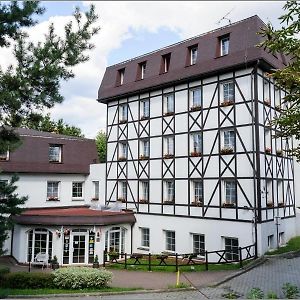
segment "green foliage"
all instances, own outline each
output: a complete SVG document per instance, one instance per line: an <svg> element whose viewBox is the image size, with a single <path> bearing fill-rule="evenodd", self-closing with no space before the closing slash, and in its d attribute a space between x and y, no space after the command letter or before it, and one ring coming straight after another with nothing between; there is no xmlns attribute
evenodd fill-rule
<svg viewBox="0 0 300 300"><path fill-rule="evenodd" d="M50 132L64 135L80 137L84 137L84 136L80 128L66 124L63 120L64 119L59 119L57 122L51 119L49 113L45 116L37 114L30 116L32 117L25 120L24 119L22 125L20 126L26 128L33 129L41 131Z"/></svg>
<svg viewBox="0 0 300 300"><path fill-rule="evenodd" d="M172 285L168 285L168 288L171 289L176 289L189 288L190 286L190 285L186 283L181 282L177 285L178 284Z"/></svg>
<svg viewBox="0 0 300 300"><path fill-rule="evenodd" d="M10 181L7 182L3 181L0 182L0 195L1 199L0 206L0 254L3 254L2 246L7 237L7 231L10 230L13 224L12 220L9 216L20 214L22 210L21 206L27 201L27 197L20 197L16 192L17 187L15 184L19 179L17 175L13 175Z"/></svg>
<svg viewBox="0 0 300 300"><path fill-rule="evenodd" d="M227 293L222 295L222 297L226 298L227 299L237 299L238 297L238 295L234 292L229 292Z"/></svg>
<svg viewBox="0 0 300 300"><path fill-rule="evenodd" d="M267 294L267 299L278 299L277 294L275 292L269 291Z"/></svg>
<svg viewBox="0 0 300 300"><path fill-rule="evenodd" d="M64 268L57 270L53 272L54 276L53 283L59 288L71 289L94 288L101 288L106 286L108 282L112 279L112 273L103 269L94 269L86 267L67 267L69 268Z"/></svg>
<svg viewBox="0 0 300 300"><path fill-rule="evenodd" d="M102 162L106 162L107 143L107 137L105 133L106 132L100 131L99 132L96 137L95 140L98 153L99 161Z"/></svg>
<svg viewBox="0 0 300 300"><path fill-rule="evenodd" d="M299 294L299 288L297 286L290 283L286 283L282 286L282 290L285 298L288 299L294 299L298 298Z"/></svg>
<svg viewBox="0 0 300 300"><path fill-rule="evenodd" d="M54 278L52 273L30 272L13 272L15 273L10 273L3 276L2 279L2 287L6 288L23 289L27 289L33 288L31 289L42 288L52 288L54 287L53 278Z"/></svg>
<svg viewBox="0 0 300 300"><path fill-rule="evenodd" d="M259 45L274 54L278 52L287 55L291 60L285 68L275 71L268 75L273 78L278 86L289 93L284 98L284 102L288 105L288 109L283 109L279 117L275 118L273 123L277 126L280 131L277 136L288 137L295 136L299 141L300 137L300 41L298 37L300 30L300 8L299 3L295 0L288 1L284 6L286 13L279 18L279 19L283 25L281 29L275 30L271 24L269 23L265 29L260 34L266 39ZM300 147L299 145L292 150L292 154L296 157L299 162L300 158Z"/></svg>
<svg viewBox="0 0 300 300"><path fill-rule="evenodd" d="M280 248L273 251L266 252L267 255L273 255L285 253L293 251L297 251L300 250L300 236L292 238L288 241L287 245L280 247Z"/></svg>
<svg viewBox="0 0 300 300"><path fill-rule="evenodd" d="M6 274L10 273L10 268L6 266L1 266L0 264L0 277Z"/></svg>
<svg viewBox="0 0 300 300"><path fill-rule="evenodd" d="M264 294L262 290L259 288L252 288L248 294L247 295L247 299L262 299L264 298Z"/></svg>
<svg viewBox="0 0 300 300"><path fill-rule="evenodd" d="M94 258L94 263L99 263L98 255L97 254Z"/></svg>

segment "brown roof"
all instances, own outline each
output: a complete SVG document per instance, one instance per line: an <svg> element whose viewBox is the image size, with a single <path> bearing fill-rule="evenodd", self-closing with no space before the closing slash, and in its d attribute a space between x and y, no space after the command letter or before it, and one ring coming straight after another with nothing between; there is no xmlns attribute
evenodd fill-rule
<svg viewBox="0 0 300 300"><path fill-rule="evenodd" d="M94 210L87 207L59 207L57 208L38 208L28 209L24 211L21 215L15 216L14 215L13 219L17 224L30 225L111 225L115 224L126 223L133 224L136 220L133 212L123 211L118 212L114 211L100 210Z"/></svg>
<svg viewBox="0 0 300 300"><path fill-rule="evenodd" d="M261 42L262 37L257 34L265 25L261 19L256 15L249 18L207 33L164 48L156 51L124 62L107 68L101 83L98 93L98 100L104 103L117 98L131 95L156 88L181 82L191 78L196 78L210 76L214 73L249 66L258 60L263 60L268 66L278 68L284 67L282 55L276 57L260 48L255 46ZM219 37L230 34L230 40L229 55L219 57ZM187 64L188 47L198 44L198 55L196 64L191 66ZM162 55L171 53L170 67L167 73L160 74L161 67ZM146 72L143 80L137 80L137 76L138 64L147 61ZM116 87L118 70L125 68L124 84Z"/></svg>
<svg viewBox="0 0 300 300"><path fill-rule="evenodd" d="M0 161L0 168L3 172L12 173L49 173L72 174L89 174L89 165L98 162L98 157L96 145L94 140L90 139L81 138L62 135L34 130L28 129L20 128L16 130L20 135L22 143L16 150L10 153L8 161ZM49 144L62 145L62 163L53 163L49 162Z"/></svg>

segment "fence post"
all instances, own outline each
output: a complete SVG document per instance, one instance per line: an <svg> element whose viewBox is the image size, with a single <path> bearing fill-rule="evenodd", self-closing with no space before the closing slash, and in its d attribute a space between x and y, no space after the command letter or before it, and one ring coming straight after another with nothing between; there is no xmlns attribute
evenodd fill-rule
<svg viewBox="0 0 300 300"><path fill-rule="evenodd" d="M103 267L105 267L106 257L106 252L104 249L103 254Z"/></svg>
<svg viewBox="0 0 300 300"><path fill-rule="evenodd" d="M206 250L205 252L205 268L207 272L208 270L208 254Z"/></svg>
<svg viewBox="0 0 300 300"><path fill-rule="evenodd" d="M178 255L176 252L175 256L176 260L176 272L178 272Z"/></svg>
<svg viewBox="0 0 300 300"><path fill-rule="evenodd" d="M148 271L151 271L151 253L149 253L148 256Z"/></svg>
<svg viewBox="0 0 300 300"><path fill-rule="evenodd" d="M127 269L127 253L125 253L125 269Z"/></svg>
<svg viewBox="0 0 300 300"><path fill-rule="evenodd" d="M239 260L240 268L244 267L243 266L242 252L242 248L240 246L239 248Z"/></svg>
<svg viewBox="0 0 300 300"><path fill-rule="evenodd" d="M29 262L29 265L28 272L31 272L31 262Z"/></svg>

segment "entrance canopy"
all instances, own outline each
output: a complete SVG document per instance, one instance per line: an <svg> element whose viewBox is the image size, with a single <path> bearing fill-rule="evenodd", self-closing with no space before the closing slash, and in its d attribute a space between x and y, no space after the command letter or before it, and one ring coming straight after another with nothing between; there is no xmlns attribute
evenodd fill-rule
<svg viewBox="0 0 300 300"><path fill-rule="evenodd" d="M30 225L110 225L123 223L132 224L136 222L136 220L133 211L119 211L97 210L90 209L89 207L84 207L67 207L45 208L34 208L28 209L23 212L19 215L13 217L13 219L17 224Z"/></svg>

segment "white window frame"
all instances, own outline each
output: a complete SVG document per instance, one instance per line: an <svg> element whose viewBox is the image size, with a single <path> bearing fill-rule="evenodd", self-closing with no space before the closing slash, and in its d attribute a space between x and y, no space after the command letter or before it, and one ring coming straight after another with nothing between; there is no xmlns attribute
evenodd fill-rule
<svg viewBox="0 0 300 300"><path fill-rule="evenodd" d="M175 100L174 95L175 94L172 93L164 95L164 114L173 114L175 111Z"/></svg>
<svg viewBox="0 0 300 300"><path fill-rule="evenodd" d="M175 231L169 230L164 230L165 234L165 245L166 251L171 252L175 252L176 250L176 235Z"/></svg>
<svg viewBox="0 0 300 300"><path fill-rule="evenodd" d="M190 106L191 108L195 108L199 107L199 109L202 105L202 91L200 87L198 88L194 88L190 90Z"/></svg>
<svg viewBox="0 0 300 300"><path fill-rule="evenodd" d="M47 200L59 200L60 192L60 182L58 181L47 181ZM53 191L57 188L57 193L56 193ZM54 187L53 184L55 184L58 186L56 187ZM49 189L51 189L51 192L49 192ZM52 185L52 187L49 186Z"/></svg>
<svg viewBox="0 0 300 300"><path fill-rule="evenodd" d="M100 194L100 182L98 181L93 181L93 187L94 193L93 200L99 200Z"/></svg>
<svg viewBox="0 0 300 300"><path fill-rule="evenodd" d="M62 161L62 145L52 144L50 144L49 147L48 158L50 163L61 163ZM58 148L58 153L56 153L56 151Z"/></svg>
<svg viewBox="0 0 300 300"><path fill-rule="evenodd" d="M169 71L170 63L170 56L168 55L164 55L163 58L163 72L166 73Z"/></svg>
<svg viewBox="0 0 300 300"><path fill-rule="evenodd" d="M140 200L143 200L148 202L149 200L149 180L141 180L140 183Z"/></svg>
<svg viewBox="0 0 300 300"><path fill-rule="evenodd" d="M197 254L198 257L204 257L205 255L205 235L203 234L196 233L192 233L192 245L193 253ZM194 238L198 237L199 239L198 241ZM200 245L197 245L198 244Z"/></svg>
<svg viewBox="0 0 300 300"><path fill-rule="evenodd" d="M84 182L82 181L73 181L72 184L72 200L82 200L84 197ZM80 190L80 184L81 186L81 195L79 195L78 190ZM77 194L75 197L74 194ZM77 190L76 192L74 191Z"/></svg>
<svg viewBox="0 0 300 300"><path fill-rule="evenodd" d="M192 180L192 185L193 197L192 202L203 202L203 181L201 180Z"/></svg>
<svg viewBox="0 0 300 300"><path fill-rule="evenodd" d="M125 69L120 69L122 70L119 70L120 84L121 85L125 84L124 83L124 79Z"/></svg>
<svg viewBox="0 0 300 300"><path fill-rule="evenodd" d="M149 249L150 247L150 229L145 227L140 227L141 235L141 247L144 248Z"/></svg>
<svg viewBox="0 0 300 300"><path fill-rule="evenodd" d="M175 181L173 180L164 180L164 197L165 201L170 202L175 202Z"/></svg>
<svg viewBox="0 0 300 300"><path fill-rule="evenodd" d="M146 62L144 62L140 64L141 72L141 79L143 80L145 76L146 70Z"/></svg>
<svg viewBox="0 0 300 300"><path fill-rule="evenodd" d="M5 151L1 153L0 154L0 161L8 161L10 157L10 151L8 150L6 151Z"/></svg>
<svg viewBox="0 0 300 300"><path fill-rule="evenodd" d="M119 158L127 159L128 151L128 146L127 142L119 142Z"/></svg>
<svg viewBox="0 0 300 300"><path fill-rule="evenodd" d="M145 157L146 158L148 158L150 155L150 139L146 138L147 139L142 139L141 142L141 155Z"/></svg>
<svg viewBox="0 0 300 300"><path fill-rule="evenodd" d="M238 261L239 259L239 239L234 237L223 237L224 241L224 248L226 252L225 254L225 258L230 261ZM233 245L233 241L237 241L237 246L235 245Z"/></svg>
<svg viewBox="0 0 300 300"><path fill-rule="evenodd" d="M175 143L175 137L173 136L168 136L164 137L164 155L170 155L174 156L175 145L174 141Z"/></svg>
<svg viewBox="0 0 300 300"><path fill-rule="evenodd" d="M267 240L267 246L269 250L270 248L270 250L275 248L274 237L274 235L272 234L270 235L268 235Z"/></svg>
<svg viewBox="0 0 300 300"><path fill-rule="evenodd" d="M226 102L234 102L235 100L235 86L233 81L227 81L222 84L223 88L223 101Z"/></svg>
<svg viewBox="0 0 300 300"><path fill-rule="evenodd" d="M228 179L224 180L224 202L225 204L236 205L237 203L237 185L235 181L236 180L231 180Z"/></svg>
<svg viewBox="0 0 300 300"><path fill-rule="evenodd" d="M277 180L277 193L278 203L283 203L284 201L284 195L283 191L284 181L282 179L278 179L280 180Z"/></svg>
<svg viewBox="0 0 300 300"><path fill-rule="evenodd" d="M149 118L150 116L150 103L149 99L145 99L141 101L141 118Z"/></svg>
<svg viewBox="0 0 300 300"><path fill-rule="evenodd" d="M231 149L234 150L235 148L235 131L233 130L224 130L223 133L223 148L227 149Z"/></svg>
<svg viewBox="0 0 300 300"><path fill-rule="evenodd" d="M192 152L199 153L201 154L202 152L202 144L203 140L202 137L202 133L198 132L195 132L191 133L191 138Z"/></svg>
<svg viewBox="0 0 300 300"><path fill-rule="evenodd" d="M120 104L119 109L119 121L123 122L128 121L128 104L126 103L122 103L124 104Z"/></svg>
<svg viewBox="0 0 300 300"><path fill-rule="evenodd" d="M274 198L272 186L272 179L266 179L265 182L265 192L266 202L269 203L274 204Z"/></svg>
<svg viewBox="0 0 300 300"><path fill-rule="evenodd" d="M190 65L195 65L197 61L198 51L198 47L196 46L192 47L190 49Z"/></svg>
<svg viewBox="0 0 300 300"><path fill-rule="evenodd" d="M224 56L229 54L230 39L229 36L227 36L220 39L220 52L221 56Z"/></svg>
<svg viewBox="0 0 300 300"><path fill-rule="evenodd" d="M118 195L118 199L121 199L126 201L127 197L127 182L125 181L119 181L119 188Z"/></svg>

